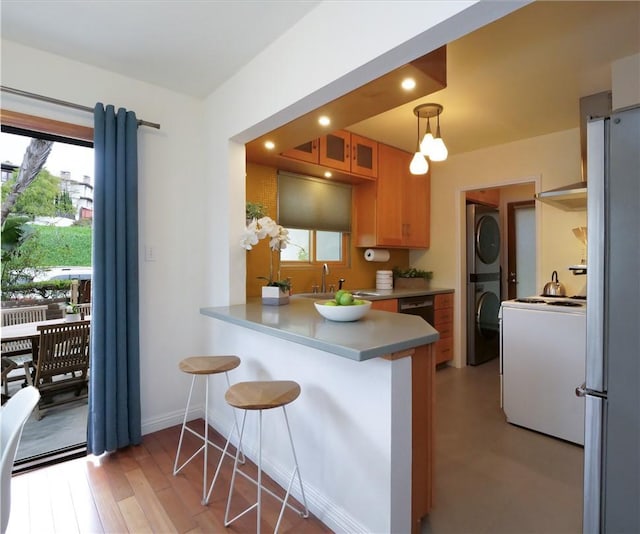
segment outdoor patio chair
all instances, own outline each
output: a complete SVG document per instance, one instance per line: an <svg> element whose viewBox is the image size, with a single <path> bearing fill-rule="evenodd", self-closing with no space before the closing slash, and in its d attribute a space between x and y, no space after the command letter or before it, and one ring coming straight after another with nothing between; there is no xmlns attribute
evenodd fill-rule
<svg viewBox="0 0 640 534"><path fill-rule="evenodd" d="M17 364L9 358L3 356L0 360L1 362L1 369L0 374L1 384L4 390L2 394L2 398L1 402L3 405L9 397L8 382L8 376L11 371L17 368Z"/></svg>
<svg viewBox="0 0 640 534"><path fill-rule="evenodd" d="M27 375L28 383L38 388L42 397L35 411L37 420L40 420L46 411L53 407L87 398L90 345L90 321L77 321L62 324L37 327L40 333L38 354L34 372ZM75 391L73 396L63 394Z"/></svg>
<svg viewBox="0 0 640 534"><path fill-rule="evenodd" d="M36 306L1 309L2 319L2 326L7 326L31 322L37 322L46 320L46 315L47 305ZM1 350L3 356L12 356L32 353L31 340L22 340L4 343L2 343Z"/></svg>
<svg viewBox="0 0 640 534"><path fill-rule="evenodd" d="M19 340L17 341L5 342L1 344L0 349L3 358L8 358L16 364L14 373L12 369L7 371L7 377L3 373L2 382L4 386L4 395L9 395L8 388L9 382L20 381L24 381L31 364L33 348L31 340ZM47 305L24 307L1 309L2 321L2 326L7 326L31 322L37 322L46 320Z"/></svg>
<svg viewBox="0 0 640 534"><path fill-rule="evenodd" d="M91 303L89 302L87 303L82 303L78 304L79 310L80 308L81 317L83 320L85 316L90 316L91 314Z"/></svg>
<svg viewBox="0 0 640 534"><path fill-rule="evenodd" d="M0 410L0 466L1 470L0 479L0 531L4 534L8 525L11 508L11 481L13 466L18 446L24 426L40 396L36 389L29 387L21 390L15 395Z"/></svg>

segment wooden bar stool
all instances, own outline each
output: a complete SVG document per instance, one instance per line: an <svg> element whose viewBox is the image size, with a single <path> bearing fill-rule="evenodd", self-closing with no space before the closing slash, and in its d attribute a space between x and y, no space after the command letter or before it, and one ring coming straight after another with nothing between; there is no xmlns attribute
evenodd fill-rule
<svg viewBox="0 0 640 534"><path fill-rule="evenodd" d="M224 356L198 356L185 358L179 363L179 367L182 372L193 375L185 412L177 451L174 464L173 476L179 472L202 451L204 451L203 484L202 504L206 504L205 495L207 484L208 444L223 452L218 465L220 465L225 455L234 456L227 452L228 442L224 449L208 439L208 429L209 375L225 373L228 388L230 384L227 372L239 366L241 360L236 356L226 355ZM195 382L197 376L204 376L205 380L204 429L204 436L187 426L187 418ZM203 440L203 445L178 468L178 463L185 430L193 434ZM234 410L234 424L237 432L238 428L237 417Z"/></svg>
<svg viewBox="0 0 640 534"><path fill-rule="evenodd" d="M309 515L298 463L285 406L295 400L301 392L300 386L295 381L251 381L237 383L229 388L225 395L226 402L236 408L244 410L239 437L239 442L235 457L233 471L225 513L225 528L251 510L257 507L257 533L260 533L261 521L262 489L282 503L280 513L274 531L277 532L286 506L298 513L306 519ZM284 499L280 497L262 485L262 411L282 407L295 467L291 476ZM247 413L250 409L259 411L257 481L238 468L239 456ZM235 481L236 473L240 474L257 485L257 501L232 519L228 519ZM297 475L298 481L305 510L299 510L287 502L290 494L293 482Z"/></svg>

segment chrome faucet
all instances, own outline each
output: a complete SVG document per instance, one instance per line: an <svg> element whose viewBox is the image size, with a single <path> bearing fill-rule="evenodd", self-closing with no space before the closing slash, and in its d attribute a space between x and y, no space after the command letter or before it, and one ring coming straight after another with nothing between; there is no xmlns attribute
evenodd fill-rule
<svg viewBox="0 0 640 534"><path fill-rule="evenodd" d="M321 282L321 293L325 293L326 291L326 275L329 274L329 268L328 266L325 262L322 267Z"/></svg>

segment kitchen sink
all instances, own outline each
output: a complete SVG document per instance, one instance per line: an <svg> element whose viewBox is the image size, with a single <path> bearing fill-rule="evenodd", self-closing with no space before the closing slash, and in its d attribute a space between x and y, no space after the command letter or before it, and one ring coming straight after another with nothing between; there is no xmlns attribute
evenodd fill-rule
<svg viewBox="0 0 640 534"><path fill-rule="evenodd" d="M327 292L323 293L298 293L293 295L296 296L306 298L311 298L320 300L325 299L333 299L335 296L335 292Z"/></svg>
<svg viewBox="0 0 640 534"><path fill-rule="evenodd" d="M353 296L361 297L374 296L381 296L381 294L379 293L367 291L357 291L357 290L352 292Z"/></svg>
<svg viewBox="0 0 640 534"><path fill-rule="evenodd" d="M327 292L323 293L299 293L294 295L306 298L312 298L320 300L323 299L331 299L335 297L335 292ZM368 291L364 291L354 290L350 291L354 297L362 297L377 296L381 296L381 293L379 293Z"/></svg>

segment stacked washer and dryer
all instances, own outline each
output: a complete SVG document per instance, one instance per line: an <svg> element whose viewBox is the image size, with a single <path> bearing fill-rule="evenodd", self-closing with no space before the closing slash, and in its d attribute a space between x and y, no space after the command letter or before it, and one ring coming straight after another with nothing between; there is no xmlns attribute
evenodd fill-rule
<svg viewBox="0 0 640 534"><path fill-rule="evenodd" d="M498 357L499 353L499 313L501 301L500 248L501 238L498 209L476 204L467 204L467 365L478 365Z"/></svg>

